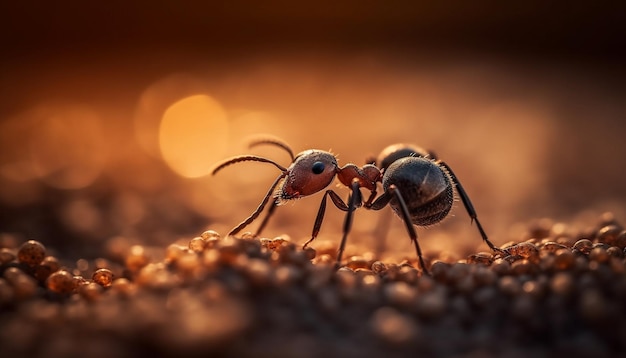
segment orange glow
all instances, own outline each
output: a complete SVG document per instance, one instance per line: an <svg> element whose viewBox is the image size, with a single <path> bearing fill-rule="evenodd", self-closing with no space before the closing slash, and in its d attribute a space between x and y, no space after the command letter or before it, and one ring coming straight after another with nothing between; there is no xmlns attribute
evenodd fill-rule
<svg viewBox="0 0 626 358"><path fill-rule="evenodd" d="M162 78L152 84L144 90L138 102L134 117L134 133L137 141L146 152L156 157L160 157L159 134L159 126L164 112L170 104L187 97L201 93L206 93L208 89L205 81L201 80L194 76L183 73L176 73Z"/></svg>
<svg viewBox="0 0 626 358"><path fill-rule="evenodd" d="M38 176L34 167L31 159L23 149L31 135L35 124L33 118L33 111L29 111L0 123L0 142L3 147L0 153L0 177L10 180L12 182L26 182L37 178Z"/></svg>
<svg viewBox="0 0 626 358"><path fill-rule="evenodd" d="M28 118L31 122L29 145L32 167L34 171L41 180L52 186L63 189L79 189L90 185L101 174L107 155L107 151L103 145L107 134L103 133L99 117L96 113L86 107L75 105L77 106L41 107L32 112L32 117Z"/></svg>
<svg viewBox="0 0 626 358"><path fill-rule="evenodd" d="M185 177L192 178L203 176L209 173L211 165L224 157L227 148L228 130L227 116L221 105L209 95L194 95L183 99L171 105L164 113L159 130L159 140L162 156L172 170Z"/></svg>

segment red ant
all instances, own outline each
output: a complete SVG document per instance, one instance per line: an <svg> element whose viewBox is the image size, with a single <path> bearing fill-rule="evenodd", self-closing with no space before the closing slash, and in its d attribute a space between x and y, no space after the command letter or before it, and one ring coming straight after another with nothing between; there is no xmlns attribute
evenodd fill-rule
<svg viewBox="0 0 626 358"><path fill-rule="evenodd" d="M256 210L246 219L230 231L227 235L235 235L256 219L264 209L271 197L274 199L257 231L257 236L265 226L277 206L288 200L300 198L319 192L325 188L337 177L341 183L352 190L346 203L332 190L326 190L320 204L313 228L311 237L302 247L306 247L318 236L324 216L328 196L338 209L347 212L344 223L342 240L337 255L337 267L340 265L348 234L351 228L354 209L362 206L371 210L380 210L389 204L396 214L402 218L415 249L422 271L428 273L417 238L417 234L413 225L424 226L435 224L447 216L452 207L455 187L471 219L476 225L482 238L493 251L501 254L506 253L494 245L488 238L479 221L475 210L467 194L452 170L445 162L438 160L434 154L415 146L404 144L391 145L383 150L374 164L367 164L360 168L351 163L339 168L336 157L329 152L313 149L304 151L295 156L287 144L277 139L262 139L251 142L249 148L266 143L283 149L291 156L292 164L286 168L269 159L252 155L244 155L228 159L213 169L212 175L229 165L245 161L255 161L273 164L281 171ZM359 188L364 188L370 191L368 199L364 203ZM377 182L382 184L384 192L377 197Z"/></svg>

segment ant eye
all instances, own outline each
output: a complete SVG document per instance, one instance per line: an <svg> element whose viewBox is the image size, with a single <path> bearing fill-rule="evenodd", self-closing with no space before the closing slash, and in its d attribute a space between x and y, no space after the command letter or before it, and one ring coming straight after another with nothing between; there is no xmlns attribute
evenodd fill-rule
<svg viewBox="0 0 626 358"><path fill-rule="evenodd" d="M315 174L319 174L323 172L325 168L325 167L324 163L318 161L312 164L312 172Z"/></svg>

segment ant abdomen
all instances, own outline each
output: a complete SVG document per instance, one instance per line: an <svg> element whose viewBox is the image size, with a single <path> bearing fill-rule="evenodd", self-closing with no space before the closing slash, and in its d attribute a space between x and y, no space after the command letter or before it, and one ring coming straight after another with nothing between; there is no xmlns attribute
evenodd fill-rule
<svg viewBox="0 0 626 358"><path fill-rule="evenodd" d="M412 223L419 226L425 226L434 224L446 217L452 207L454 199L453 182L446 170L434 161L427 158L414 156L408 156L396 160L388 166L382 180L383 188L387 191L391 185L395 186L405 200ZM397 214L401 217L401 209L396 198L391 198L390 205Z"/></svg>
<svg viewBox="0 0 626 358"><path fill-rule="evenodd" d="M391 145L382 150L378 157L376 161L378 168L384 171L394 162L401 158L408 157L425 157L429 156L429 152L420 147L410 144L402 143Z"/></svg>

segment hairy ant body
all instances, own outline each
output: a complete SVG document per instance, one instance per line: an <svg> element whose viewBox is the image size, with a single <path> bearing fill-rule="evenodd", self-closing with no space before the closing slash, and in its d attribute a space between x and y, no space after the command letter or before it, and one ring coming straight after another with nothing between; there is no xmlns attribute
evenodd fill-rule
<svg viewBox="0 0 626 358"><path fill-rule="evenodd" d="M494 252L504 252L491 243L477 218L476 212L468 196L450 167L444 162L436 159L433 153L411 145L403 144L392 145L383 150L374 164L367 164L360 168L351 163L339 168L336 157L329 152L318 150L306 150L295 156L288 144L276 139L263 139L251 142L250 147L263 144L270 144L283 149L291 156L292 164L286 168L269 159L251 155L238 156L226 160L213 169L212 175L229 165L245 161L255 161L273 164L282 172L273 183L257 209L246 219L230 231L227 235L235 235L256 219L261 213L269 201L270 197L274 199L257 231L257 235L264 228L276 207L285 201L303 197L322 191L337 177L341 183L352 190L346 203L332 190L326 190L321 201L310 238L303 246L304 248L318 236L324 216L328 196L338 209L346 212L342 239L337 256L337 266L340 265L348 233L351 229L353 213L357 208L362 206L371 210L380 210L389 205L397 215L402 218L415 249L422 270L428 274L418 242L414 225L425 226L437 223L447 216L453 204L455 187L471 219L476 225L482 238ZM364 202L359 188L369 189L370 195ZM381 183L384 192L377 197L377 183Z"/></svg>

